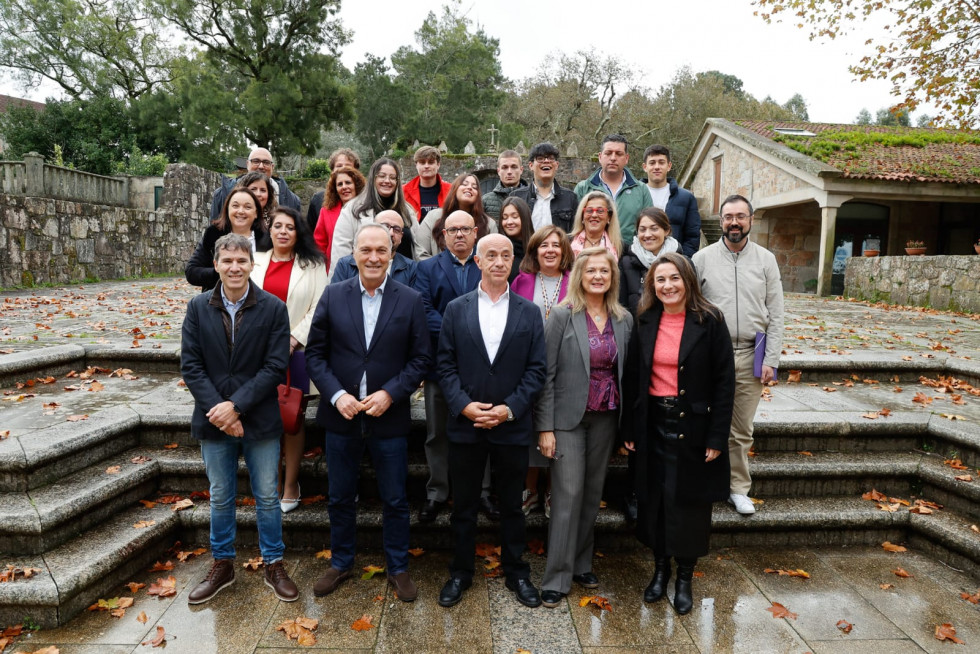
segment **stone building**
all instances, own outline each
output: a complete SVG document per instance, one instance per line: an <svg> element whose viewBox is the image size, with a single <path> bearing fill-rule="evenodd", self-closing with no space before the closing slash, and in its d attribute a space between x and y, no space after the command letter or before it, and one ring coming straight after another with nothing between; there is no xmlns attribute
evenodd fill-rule
<svg viewBox="0 0 980 654"><path fill-rule="evenodd" d="M697 196L707 240L717 239L719 202L733 192L749 198L756 210L753 239L776 254L786 291L816 290L818 294L842 293L847 256L858 256L876 242L881 255L903 254L906 240L923 240L929 255L973 254L973 245L980 236L980 132L931 129L764 121L736 121L708 118L678 181Z"/></svg>

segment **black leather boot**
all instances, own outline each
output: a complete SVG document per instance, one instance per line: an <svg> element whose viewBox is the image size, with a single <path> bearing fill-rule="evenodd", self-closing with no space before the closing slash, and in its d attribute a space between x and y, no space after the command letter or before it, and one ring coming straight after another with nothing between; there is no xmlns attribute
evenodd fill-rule
<svg viewBox="0 0 980 654"><path fill-rule="evenodd" d="M678 614L685 615L691 611L693 604L691 584L696 561L696 559L681 560L677 558L677 576L675 586L675 595L673 601L673 605Z"/></svg>
<svg viewBox="0 0 980 654"><path fill-rule="evenodd" d="M655 571L652 580L645 590L643 597L644 601L648 603L657 602L665 596L667 587L671 574L670 557L655 557Z"/></svg>

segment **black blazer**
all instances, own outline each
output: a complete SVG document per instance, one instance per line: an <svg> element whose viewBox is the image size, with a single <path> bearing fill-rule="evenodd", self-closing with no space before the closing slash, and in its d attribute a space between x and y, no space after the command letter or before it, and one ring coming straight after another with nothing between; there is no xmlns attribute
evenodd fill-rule
<svg viewBox="0 0 980 654"><path fill-rule="evenodd" d="M245 440L259 440L280 437L283 429L277 397L277 385L283 382L289 357L290 326L286 305L276 297L262 290L253 282L249 282L248 296L236 316L234 346L229 343L230 318L224 307L219 287L194 297L189 301L182 328L181 353L181 371L183 379L195 400L191 431L194 439L232 439L209 422L206 413L214 406L226 400L232 401L240 408Z"/></svg>
<svg viewBox="0 0 980 654"><path fill-rule="evenodd" d="M230 229L222 230L212 224L207 227L190 258L185 265L185 277L190 284L201 287L202 291L207 291L215 287L219 280L219 276L214 266L214 249L216 242L220 237L230 233ZM256 243L256 251L265 252L272 248L271 239L268 232L260 231L259 224L262 219L261 216L254 221L252 230Z"/></svg>
<svg viewBox="0 0 980 654"><path fill-rule="evenodd" d="M547 367L547 357L540 309L531 302L510 292L507 321L499 348L493 363L489 360L479 323L478 304L478 291L473 291L451 302L445 310L437 355L436 370L450 413L447 423L447 436L451 442L473 443L486 439L495 444L529 445L537 438L532 435L531 407L544 384ZM504 422L489 430L476 428L461 412L472 401L508 405L515 417L514 421Z"/></svg>
<svg viewBox="0 0 980 654"><path fill-rule="evenodd" d="M369 432L379 438L407 437L410 427L410 396L418 387L431 362L430 347L421 298L416 291L389 278L386 283L376 327L370 343L365 343L364 327L359 276L326 286L314 314L306 350L307 371L321 394L316 420L328 430L339 433L360 432L362 421ZM367 372L367 394L384 389L391 396L393 403L385 413L377 418L360 414L353 420L346 420L329 401L336 392L343 390L359 398L360 379Z"/></svg>
<svg viewBox="0 0 980 654"><path fill-rule="evenodd" d="M702 325L693 313L688 312L684 325L678 360L678 390L681 415L678 432L683 435L684 446L679 454L676 495L681 503L700 504L727 499L730 487L728 449L735 385L734 357L729 334L723 316L717 319L707 318ZM654 426L647 424L649 405L649 391L654 349L663 310L661 304L637 316L637 324L632 332L624 380L623 439L635 441L640 468L648 461L649 439ZM705 463L705 448L719 449L723 454L710 463ZM638 479L644 479L648 473L637 468Z"/></svg>

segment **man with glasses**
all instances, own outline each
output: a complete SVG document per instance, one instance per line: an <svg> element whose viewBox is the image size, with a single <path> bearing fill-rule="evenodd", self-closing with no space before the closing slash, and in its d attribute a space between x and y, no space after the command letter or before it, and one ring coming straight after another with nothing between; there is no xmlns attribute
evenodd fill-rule
<svg viewBox="0 0 980 654"><path fill-rule="evenodd" d="M477 237L474 218L467 212L459 210L449 215L444 223L445 249L435 256L418 263L415 288L421 293L425 309L432 351L436 351L442 326L443 314L451 301L475 289L480 282L480 270L474 260L473 252ZM425 452L430 474L426 487L426 501L418 515L421 522L433 522L445 506L449 496L448 442L446 434L448 407L438 383L438 376L433 366L425 380L424 394L427 428Z"/></svg>
<svg viewBox="0 0 980 654"><path fill-rule="evenodd" d="M519 188L529 186L521 177L523 168L520 156L515 150L505 150L498 155L498 183L492 190L482 196L485 213L494 219L499 221L502 204L506 198Z"/></svg>
<svg viewBox="0 0 980 654"><path fill-rule="evenodd" d="M533 177L533 184L513 191L513 196L520 198L528 204L532 212L533 231L547 225L554 225L560 227L567 233L571 232L578 200L574 192L561 187L555 178L558 170L559 151L553 144L545 142L536 145L531 149L528 160Z"/></svg>
<svg viewBox="0 0 980 654"><path fill-rule="evenodd" d="M623 245L632 243L638 215L641 210L653 205L649 191L627 169L629 158L626 138L618 134L611 134L604 137L600 146L599 158L600 168L590 177L579 182L574 189L579 201L592 191L602 191L615 200Z"/></svg>
<svg viewBox="0 0 980 654"><path fill-rule="evenodd" d="M393 210L384 210L376 216L375 222L388 230L395 252L389 263L388 274L394 280L411 287L415 286L416 273L418 264L414 261L397 252L398 248L402 241L405 229L400 214ZM342 257L338 262L329 283L336 283L357 276L358 270L354 255L350 254Z"/></svg>
<svg viewBox="0 0 980 654"><path fill-rule="evenodd" d="M273 188L276 193L278 205L291 207L299 211L301 210L301 200L288 187L284 179L274 176L275 163L270 152L264 148L256 148L250 154L247 161L247 168L248 172L258 171L264 174L274 182ZM211 221L218 219L229 191L235 186L236 179L230 178L225 178L221 186L214 191L210 212Z"/></svg>
<svg viewBox="0 0 980 654"><path fill-rule="evenodd" d="M764 385L774 380L780 357L783 328L783 294L779 269L774 254L749 240L754 215L751 203L742 195L731 195L721 203L720 219L723 235L719 241L697 252L693 258L704 296L723 312L731 337L735 355L736 387L730 437L731 493L729 501L741 515L755 514L755 507L748 495L751 487L751 478L748 465L748 454L753 442L753 422ZM764 348L759 374L755 374L756 348Z"/></svg>

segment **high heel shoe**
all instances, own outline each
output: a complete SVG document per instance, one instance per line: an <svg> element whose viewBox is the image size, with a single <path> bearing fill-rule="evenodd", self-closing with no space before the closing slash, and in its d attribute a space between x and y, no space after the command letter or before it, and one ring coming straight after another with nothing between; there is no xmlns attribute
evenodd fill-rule
<svg viewBox="0 0 980 654"><path fill-rule="evenodd" d="M288 513L296 509L300 505L301 491L298 483L297 486L298 491L296 499L281 498L280 503L281 512L284 514Z"/></svg>

